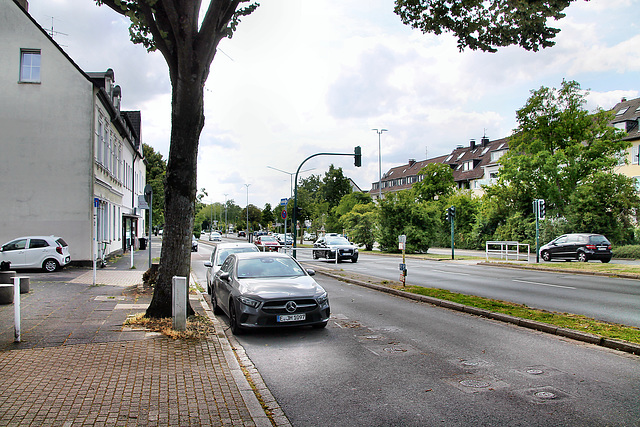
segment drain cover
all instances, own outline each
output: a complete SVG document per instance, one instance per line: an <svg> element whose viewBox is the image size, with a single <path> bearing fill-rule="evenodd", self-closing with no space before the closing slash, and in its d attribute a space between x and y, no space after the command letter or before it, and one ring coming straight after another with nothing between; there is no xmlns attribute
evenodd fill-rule
<svg viewBox="0 0 640 427"><path fill-rule="evenodd" d="M548 391L540 391L535 393L534 392L534 396L541 399L549 400L554 399L556 398L556 394Z"/></svg>
<svg viewBox="0 0 640 427"><path fill-rule="evenodd" d="M384 351L390 353L402 353L407 351L407 350L400 347L388 347L384 348Z"/></svg>
<svg viewBox="0 0 640 427"><path fill-rule="evenodd" d="M526 372L527 374L536 375L540 375L544 373L543 370L537 369L527 369Z"/></svg>
<svg viewBox="0 0 640 427"><path fill-rule="evenodd" d="M476 380L463 380L459 382L460 384L466 387L475 388L485 388L489 387L490 384L484 381Z"/></svg>
<svg viewBox="0 0 640 427"><path fill-rule="evenodd" d="M471 361L462 361L462 365L467 366L478 366L479 364L479 362Z"/></svg>

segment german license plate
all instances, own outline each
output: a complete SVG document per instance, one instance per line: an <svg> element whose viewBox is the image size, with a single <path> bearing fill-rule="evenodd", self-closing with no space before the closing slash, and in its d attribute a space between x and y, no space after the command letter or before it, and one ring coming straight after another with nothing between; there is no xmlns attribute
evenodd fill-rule
<svg viewBox="0 0 640 427"><path fill-rule="evenodd" d="M302 314L285 315L281 315L277 316L277 322L285 322L302 321L306 319L306 314L302 313Z"/></svg>

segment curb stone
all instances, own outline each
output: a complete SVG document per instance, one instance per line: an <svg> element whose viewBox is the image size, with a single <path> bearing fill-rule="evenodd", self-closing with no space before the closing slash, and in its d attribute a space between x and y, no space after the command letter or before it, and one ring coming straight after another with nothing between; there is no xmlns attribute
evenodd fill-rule
<svg viewBox="0 0 640 427"><path fill-rule="evenodd" d="M223 353L238 387L250 413L257 427L291 427L291 423L280 406L267 387L259 373L247 355L244 349L234 336L230 334L229 329L213 313L202 292L197 291L197 298L208 317L213 322L216 335L223 348ZM192 282L197 283L196 277L192 275Z"/></svg>
<svg viewBox="0 0 640 427"><path fill-rule="evenodd" d="M462 304L427 296L419 295L400 290L341 276L333 273L325 269L315 267L315 271L320 274L345 282L365 287L379 291L427 303L441 307L479 316L555 335L633 354L640 355L640 344L625 341L606 338L583 332L571 329L563 328L541 322L516 317L500 313L496 313L486 310L468 306Z"/></svg>

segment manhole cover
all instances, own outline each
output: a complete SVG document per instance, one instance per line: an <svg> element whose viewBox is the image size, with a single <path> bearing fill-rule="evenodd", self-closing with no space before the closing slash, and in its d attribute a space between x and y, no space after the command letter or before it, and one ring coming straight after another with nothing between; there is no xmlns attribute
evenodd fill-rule
<svg viewBox="0 0 640 427"><path fill-rule="evenodd" d="M462 365L467 366L478 366L479 364L479 362L471 361L462 361Z"/></svg>
<svg viewBox="0 0 640 427"><path fill-rule="evenodd" d="M399 353L406 352L407 350L403 348L399 347L387 347L383 349L385 350L383 351L390 353Z"/></svg>
<svg viewBox="0 0 640 427"><path fill-rule="evenodd" d="M543 371L539 369L528 369L527 368L526 373L533 375L538 375L543 374Z"/></svg>
<svg viewBox="0 0 640 427"><path fill-rule="evenodd" d="M463 380L459 382L460 384L466 387L475 388L485 388L489 387L490 384L484 381L476 380Z"/></svg>
<svg viewBox="0 0 640 427"><path fill-rule="evenodd" d="M556 394L548 391L540 391L533 394L538 398L548 400L554 399L556 398Z"/></svg>
<svg viewBox="0 0 640 427"><path fill-rule="evenodd" d="M366 339L369 340L378 340L382 338L381 336L377 335L368 335L363 337Z"/></svg>

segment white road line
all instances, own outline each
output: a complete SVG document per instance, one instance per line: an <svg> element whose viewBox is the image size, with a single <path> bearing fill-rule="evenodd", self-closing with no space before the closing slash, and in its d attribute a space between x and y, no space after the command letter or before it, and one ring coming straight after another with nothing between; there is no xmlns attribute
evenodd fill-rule
<svg viewBox="0 0 640 427"><path fill-rule="evenodd" d="M576 289L578 288L568 286L556 285L543 283L527 281L522 280L512 279L512 281L522 283L537 285L542 286L553 287L569 289Z"/></svg>
<svg viewBox="0 0 640 427"><path fill-rule="evenodd" d="M432 269L431 271L435 272L448 274L452 275L469 276L472 274L463 273L459 273L447 271L442 270Z"/></svg>

